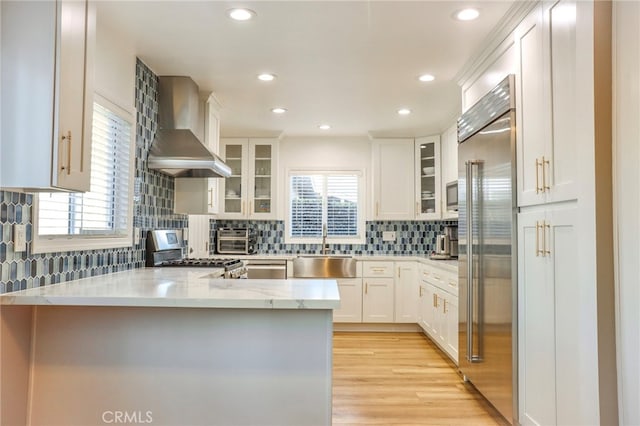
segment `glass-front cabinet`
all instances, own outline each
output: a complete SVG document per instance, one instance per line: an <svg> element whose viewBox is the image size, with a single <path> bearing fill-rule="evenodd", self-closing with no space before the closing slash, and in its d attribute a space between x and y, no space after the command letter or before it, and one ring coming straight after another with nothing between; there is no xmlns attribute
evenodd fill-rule
<svg viewBox="0 0 640 426"><path fill-rule="evenodd" d="M415 185L416 195L416 219L437 219L441 217L441 181L440 158L440 136L432 136L417 138L415 140L415 167L416 181Z"/></svg>
<svg viewBox="0 0 640 426"><path fill-rule="evenodd" d="M250 215L271 214L273 210L272 205L273 189L272 180L272 172L274 172L272 165L273 159L273 145L270 143L257 143L259 142L250 145L253 154L251 171L250 175L254 176L251 185L253 191L253 195L249 201L249 207Z"/></svg>
<svg viewBox="0 0 640 426"><path fill-rule="evenodd" d="M276 140L271 139L221 138L221 152L225 161L232 171L231 176L222 180L222 189L220 193L222 207L220 217L231 219L243 219L247 218L260 219L275 219L275 203L274 196L275 192L276 152Z"/></svg>

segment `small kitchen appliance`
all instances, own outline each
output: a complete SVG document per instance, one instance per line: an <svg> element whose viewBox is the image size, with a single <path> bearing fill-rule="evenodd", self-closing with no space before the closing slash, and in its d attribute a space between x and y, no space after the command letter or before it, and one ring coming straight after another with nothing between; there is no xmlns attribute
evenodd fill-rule
<svg viewBox="0 0 640 426"><path fill-rule="evenodd" d="M190 267L209 268L213 271L206 270L210 275L218 271L221 278L236 279L243 278L247 278L247 269L243 261L238 259L192 259L184 258L182 252L184 244L181 230L154 230L148 232L146 243L146 266L151 267Z"/></svg>
<svg viewBox="0 0 640 426"><path fill-rule="evenodd" d="M254 254L256 251L256 239L255 232L248 228L219 228L216 233L216 252L219 254Z"/></svg>
<svg viewBox="0 0 640 426"><path fill-rule="evenodd" d="M458 228L455 224L450 226L445 226L444 231L442 234L437 235L436 240L436 247L433 254L429 257L439 260L454 259L458 257Z"/></svg>

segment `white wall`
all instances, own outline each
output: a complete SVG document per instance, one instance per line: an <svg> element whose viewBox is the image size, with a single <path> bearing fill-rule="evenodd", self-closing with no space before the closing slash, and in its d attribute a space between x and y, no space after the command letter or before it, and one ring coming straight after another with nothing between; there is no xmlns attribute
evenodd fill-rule
<svg viewBox="0 0 640 426"><path fill-rule="evenodd" d="M336 170L343 169L364 171L365 187L366 194L371 194L371 141L366 137L293 137L281 139L279 146L279 172L277 194L283 194L279 201L279 218L284 219L287 201L284 195L288 193L286 189L288 170L293 169L320 170ZM363 200L368 207L370 200Z"/></svg>
<svg viewBox="0 0 640 426"><path fill-rule="evenodd" d="M98 13L96 27L95 79L95 91L112 102L131 113L135 111L135 77L136 57L134 49L130 42L124 38L121 33L107 25Z"/></svg>
<svg viewBox="0 0 640 426"><path fill-rule="evenodd" d="M621 425L640 425L640 369L638 365L638 355L640 351L640 199L640 173L638 167L640 160L640 2L614 2L613 35L614 98L613 102L614 116L614 149L613 153L614 169L614 213L615 237L617 358L618 368L619 417Z"/></svg>

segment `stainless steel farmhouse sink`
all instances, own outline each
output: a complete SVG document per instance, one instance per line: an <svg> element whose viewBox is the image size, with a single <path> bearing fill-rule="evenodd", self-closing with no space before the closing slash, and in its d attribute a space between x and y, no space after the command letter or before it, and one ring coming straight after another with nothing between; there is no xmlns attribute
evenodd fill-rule
<svg viewBox="0 0 640 426"><path fill-rule="evenodd" d="M293 260L293 278L350 278L356 276L356 260L350 256L328 255L301 255Z"/></svg>

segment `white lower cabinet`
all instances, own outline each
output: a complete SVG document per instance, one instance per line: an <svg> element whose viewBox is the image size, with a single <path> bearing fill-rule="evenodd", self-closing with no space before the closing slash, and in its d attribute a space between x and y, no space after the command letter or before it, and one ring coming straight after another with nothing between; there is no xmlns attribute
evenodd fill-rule
<svg viewBox="0 0 640 426"><path fill-rule="evenodd" d="M445 329L444 333L446 337L446 347L445 349L452 357L457 364L458 360L458 297L450 295L444 302L443 310L444 310L446 320L445 323Z"/></svg>
<svg viewBox="0 0 640 426"><path fill-rule="evenodd" d="M417 277L417 266L415 262L395 262L396 277L395 288L395 323L417 323L420 305L419 288L419 283Z"/></svg>
<svg viewBox="0 0 640 426"><path fill-rule="evenodd" d="M340 296L340 300L341 304L340 308L333 311L333 322L343 322L358 323L362 322L362 286L363 288L362 278L346 278L337 280Z"/></svg>
<svg viewBox="0 0 640 426"><path fill-rule="evenodd" d="M362 317L363 322L376 323L376 322L385 323L390 323L394 322L394 278L379 278L365 277L363 280L364 289L362 307Z"/></svg>
<svg viewBox="0 0 640 426"><path fill-rule="evenodd" d="M433 307L435 294L434 293L434 287L422 280L419 283L419 288L420 305L418 323L426 333L427 332L430 336L433 332L433 323L434 311Z"/></svg>
<svg viewBox="0 0 640 426"><path fill-rule="evenodd" d="M457 276L453 273L426 265L420 265L419 276L419 292L420 300L419 319L418 323L431 339L457 363L458 359L458 311Z"/></svg>

